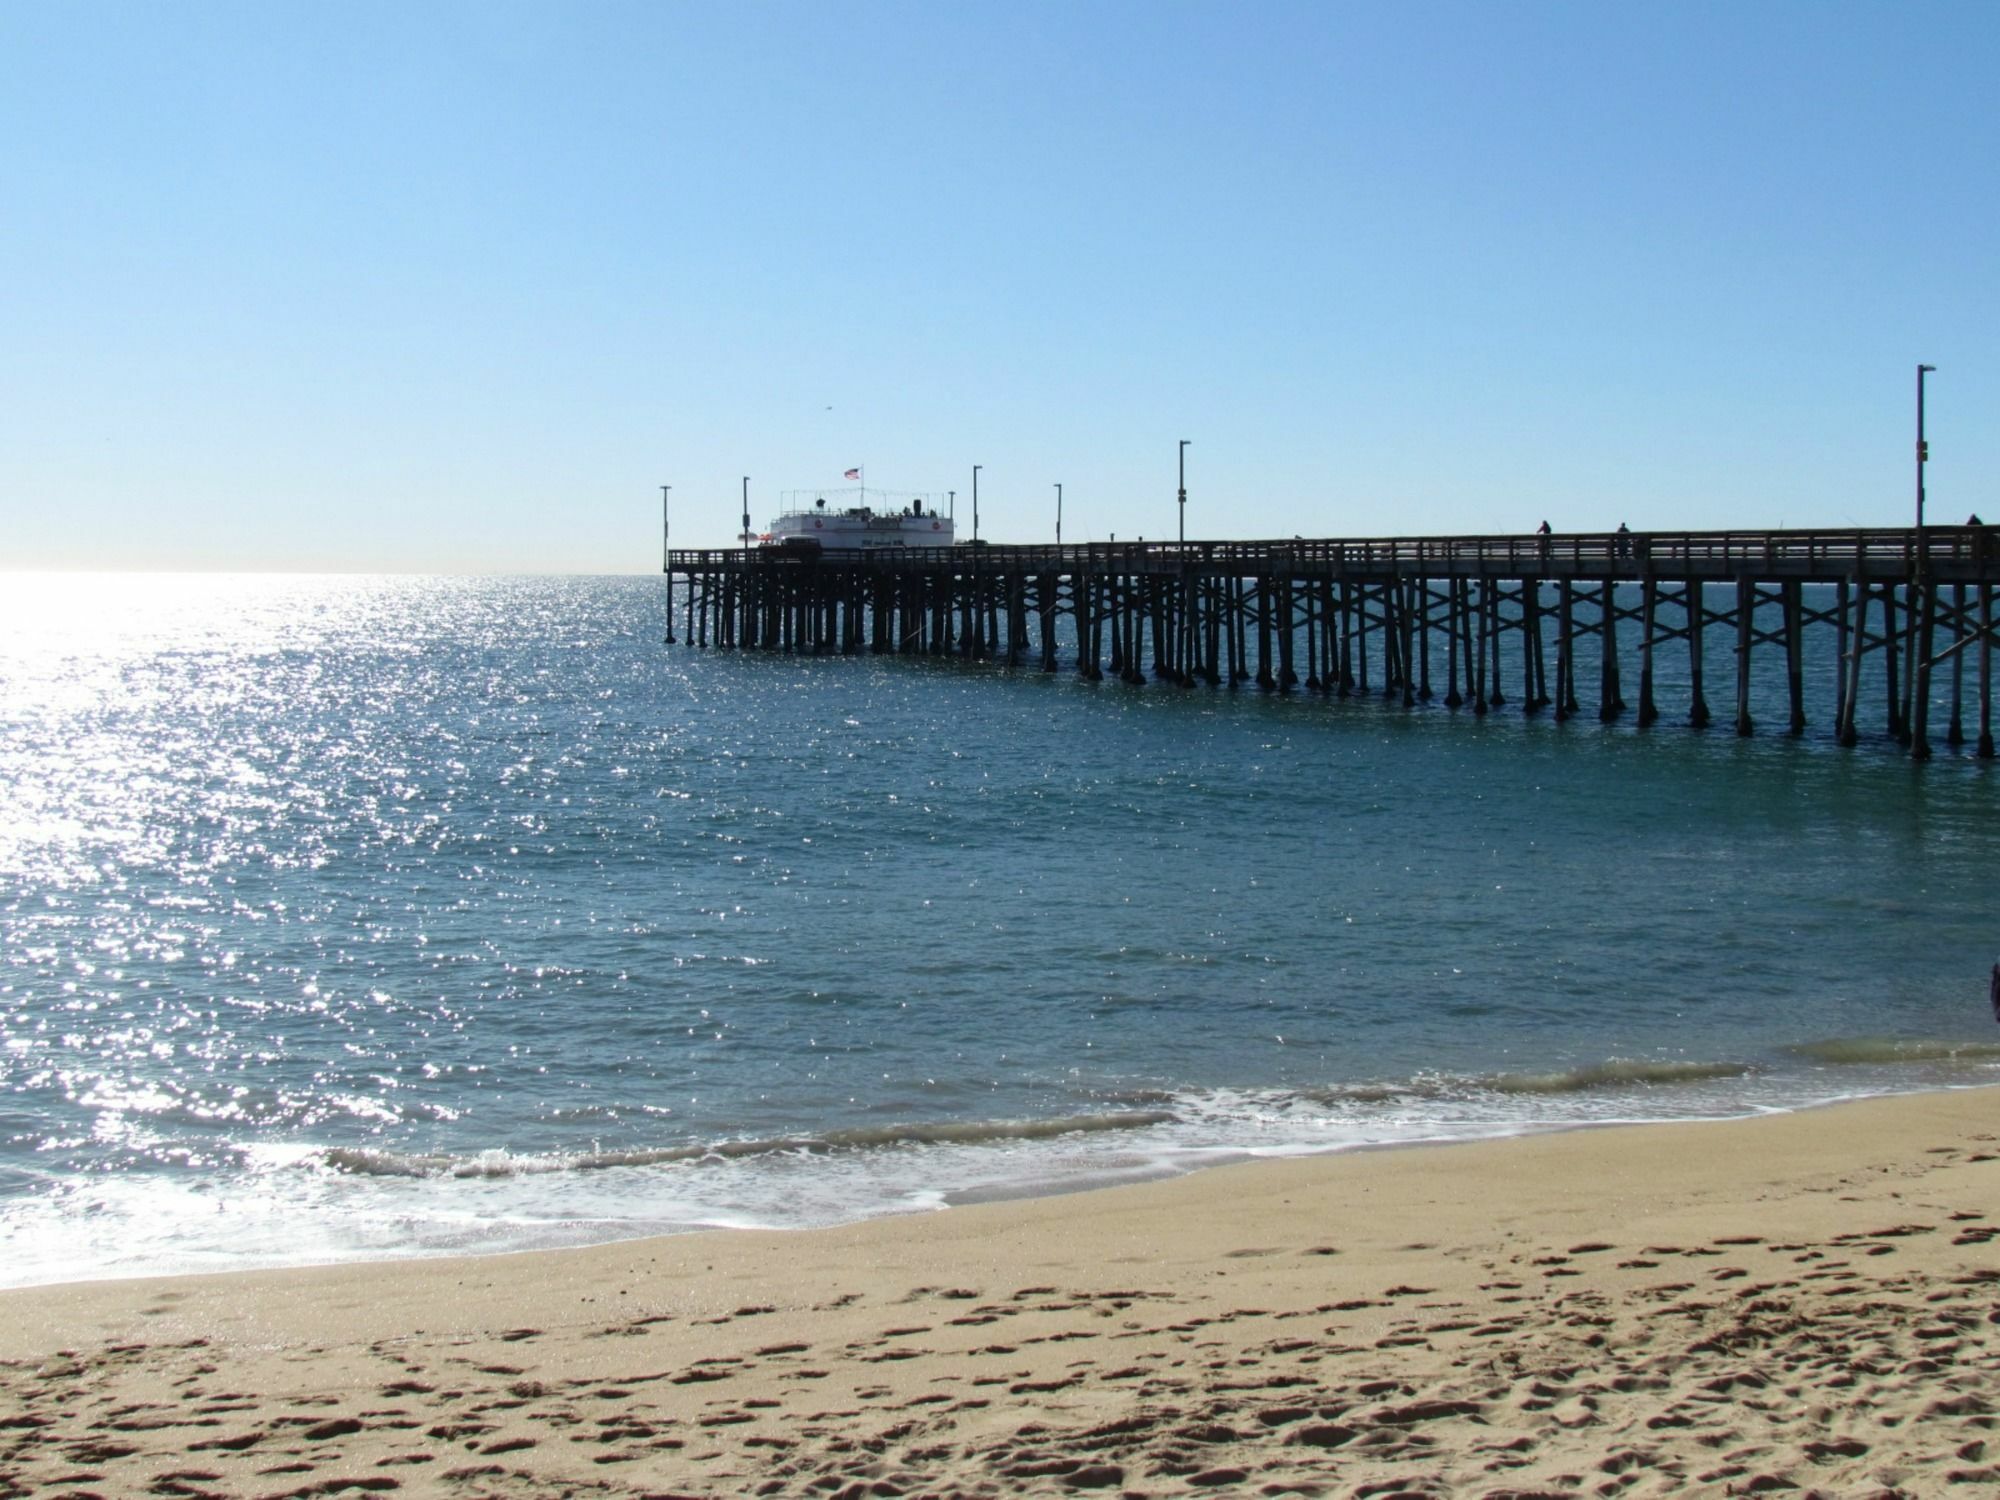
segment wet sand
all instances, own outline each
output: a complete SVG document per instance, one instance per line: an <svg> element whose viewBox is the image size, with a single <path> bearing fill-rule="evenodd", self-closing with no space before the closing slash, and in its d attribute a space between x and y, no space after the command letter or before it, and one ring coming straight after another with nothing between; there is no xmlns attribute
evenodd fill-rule
<svg viewBox="0 0 2000 1500"><path fill-rule="evenodd" d="M724 1232L537 1254L63 1286L0 1293L0 1495L821 1496L1248 1493L1386 1497L1710 1494L1937 1495L1962 1482L2000 1484L2000 1090L1897 1097L1750 1121L1637 1127L1228 1167L1166 1182L797 1233Z"/></svg>

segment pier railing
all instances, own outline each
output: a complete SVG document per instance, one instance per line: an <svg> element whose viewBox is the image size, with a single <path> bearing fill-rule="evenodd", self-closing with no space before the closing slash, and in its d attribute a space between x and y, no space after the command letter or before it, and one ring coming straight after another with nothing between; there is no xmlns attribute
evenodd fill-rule
<svg viewBox="0 0 2000 1500"><path fill-rule="evenodd" d="M1924 565L1946 581L1978 581L2000 563L2000 527L1928 526L1920 533L1914 528L1616 532L1409 537L1097 542L1067 545L963 543L948 547L905 547L810 553L772 547L691 549L669 552L666 571L681 573L799 565L875 570L988 569L1003 572L1177 572L1183 569L1253 573L1274 567L1315 574L1423 573L1444 576L1638 577L1648 571L1664 576L1734 577L1746 570L1775 577L1823 578L1904 576Z"/></svg>

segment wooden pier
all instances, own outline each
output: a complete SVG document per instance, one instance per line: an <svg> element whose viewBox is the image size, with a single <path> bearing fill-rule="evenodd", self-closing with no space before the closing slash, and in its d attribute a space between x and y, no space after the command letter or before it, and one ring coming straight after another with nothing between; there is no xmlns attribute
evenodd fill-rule
<svg viewBox="0 0 2000 1500"><path fill-rule="evenodd" d="M1711 723L1710 693L1722 690L1736 734L1753 734L1753 661L1782 674L1789 734L1807 729L1807 632L1831 633L1831 732L1845 746L1879 731L1920 759L1931 756L1935 715L1945 715L1944 742L1964 745L1971 715L1976 755L1991 759L1995 582L2000 582L2000 527L1933 526L1884 530L1608 533L1448 537L956 546L805 555L776 548L669 551L667 643L795 652L944 654L1057 671L1060 644L1083 677L1312 692L1343 697L1374 694L1411 706L1430 700L1484 715L1516 696L1521 712L1658 722L1667 653L1685 653L1671 710L1695 728Z"/></svg>

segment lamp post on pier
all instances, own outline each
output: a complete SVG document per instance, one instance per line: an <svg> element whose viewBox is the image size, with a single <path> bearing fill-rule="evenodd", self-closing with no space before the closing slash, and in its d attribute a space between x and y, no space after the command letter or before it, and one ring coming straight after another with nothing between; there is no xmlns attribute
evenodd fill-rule
<svg viewBox="0 0 2000 1500"><path fill-rule="evenodd" d="M1185 450L1192 440L1179 440L1179 483L1178 494L1179 516L1179 542L1185 544L1185 508L1187 496L1185 482Z"/></svg>
<svg viewBox="0 0 2000 1500"><path fill-rule="evenodd" d="M665 644L676 644L673 629L673 591L670 564L670 514L669 505L671 485L662 484L663 523L663 571L666 577L666 627Z"/></svg>
<svg viewBox="0 0 2000 1500"><path fill-rule="evenodd" d="M1056 509L1055 542L1059 549L1061 545L1063 484L1057 481L1054 486L1056 493Z"/></svg>
<svg viewBox="0 0 2000 1500"><path fill-rule="evenodd" d="M978 479L980 471L983 465L975 464L972 468L973 542L977 543L979 528L978 491Z"/></svg>
<svg viewBox="0 0 2000 1500"><path fill-rule="evenodd" d="M1925 431L1925 376L1936 368L1920 363L1917 368L1916 515L1916 560L1907 591L1906 671L1900 735L1915 760L1927 760L1932 753L1927 733L1932 661L1931 657L1937 588L1930 575L1928 539L1924 516L1925 502L1924 470L1929 456Z"/></svg>
<svg viewBox="0 0 2000 1500"><path fill-rule="evenodd" d="M1921 561L1927 561L1927 552L1925 526L1925 491L1924 472L1928 457L1928 448L1925 436L1925 375L1935 372L1935 367L1920 363L1917 367L1917 401L1916 410L1917 430L1916 453L1916 518L1918 553Z"/></svg>
<svg viewBox="0 0 2000 1500"><path fill-rule="evenodd" d="M751 538L748 492L749 477L745 476L742 481L742 530L741 541L746 560Z"/></svg>

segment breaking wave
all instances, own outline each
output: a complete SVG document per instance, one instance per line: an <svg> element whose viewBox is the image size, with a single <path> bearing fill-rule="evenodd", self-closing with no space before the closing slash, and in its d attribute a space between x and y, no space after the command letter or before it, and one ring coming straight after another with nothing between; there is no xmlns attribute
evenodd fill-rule
<svg viewBox="0 0 2000 1500"><path fill-rule="evenodd" d="M1746 1076L1757 1070L1751 1063L1732 1061L1655 1061L1612 1059L1601 1063L1547 1074L1507 1073L1488 1075L1475 1080L1478 1087L1500 1094L1548 1095L1590 1092L1609 1089L1693 1083Z"/></svg>
<svg viewBox="0 0 2000 1500"><path fill-rule="evenodd" d="M2000 1043L1876 1037L1830 1039L1793 1045L1788 1050L1796 1056L1825 1065L1870 1065L1936 1061L1967 1062L2000 1061Z"/></svg>
<svg viewBox="0 0 2000 1500"><path fill-rule="evenodd" d="M723 1161L778 1155L819 1155L937 1144L974 1145L999 1142L1047 1140L1061 1136L1141 1129L1174 1121L1172 1112L1153 1110L1062 1116L1039 1120L998 1120L918 1123L831 1131L819 1134L655 1147L639 1147L571 1154L517 1154L501 1150L465 1155L406 1153L363 1148L331 1148L315 1159L333 1170L356 1175L399 1177L509 1177L537 1173Z"/></svg>
<svg viewBox="0 0 2000 1500"><path fill-rule="evenodd" d="M1125 1089L1109 1096L1120 1107L1044 1118L913 1122L785 1135L540 1153L495 1149L464 1153L406 1152L380 1148L336 1147L314 1152L303 1160L340 1174L380 1178L516 1179L548 1174L779 1158L852 1158L909 1147L993 1145L1171 1129L1151 1139L1146 1151L1215 1147L1288 1121L1305 1129L1309 1149L1336 1149L1409 1129L1408 1112L1462 1125L1473 1118L1504 1128L1533 1128L1578 1121L1576 1099L1589 1112L1588 1095L1628 1097L1636 1091L1691 1089L1704 1084L1775 1075L1768 1064L1739 1060L1612 1059L1544 1072L1424 1073L1408 1078L1277 1089ZM2000 1043L1850 1037L1796 1044L1785 1050L1795 1057L1826 1065L1992 1064L2000 1061ZM1686 1107L1668 1099L1700 1097L1662 1094L1657 1107L1671 1115ZM1387 1127L1366 1123L1387 1109Z"/></svg>
<svg viewBox="0 0 2000 1500"><path fill-rule="evenodd" d="M1688 1084L1748 1076L1760 1071L1754 1063L1734 1061L1669 1061L1610 1059L1603 1062L1544 1073L1513 1072L1478 1075L1424 1074L1402 1082L1368 1082L1301 1090L1296 1097L1311 1103L1336 1108L1344 1106L1388 1105L1409 1102L1463 1100L1481 1095L1557 1095L1612 1091L1640 1087Z"/></svg>

